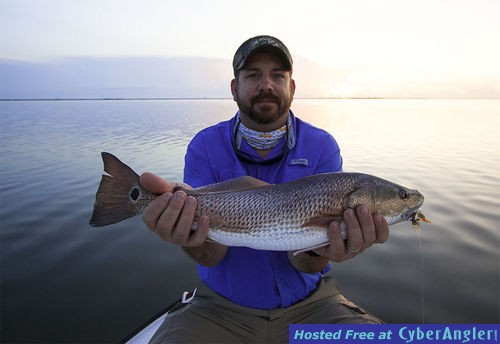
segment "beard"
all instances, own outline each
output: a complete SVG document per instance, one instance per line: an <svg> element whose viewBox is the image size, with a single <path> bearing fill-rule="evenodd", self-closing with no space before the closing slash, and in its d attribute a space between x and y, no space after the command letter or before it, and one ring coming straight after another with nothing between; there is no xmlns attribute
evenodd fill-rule
<svg viewBox="0 0 500 344"><path fill-rule="evenodd" d="M292 100L288 98L283 99L271 93L260 94L250 99L250 102L244 102L238 96L235 100L241 112L248 116L252 120L257 123L265 125L275 122L281 117L288 114ZM258 102L265 99L273 102L276 106L264 104Z"/></svg>

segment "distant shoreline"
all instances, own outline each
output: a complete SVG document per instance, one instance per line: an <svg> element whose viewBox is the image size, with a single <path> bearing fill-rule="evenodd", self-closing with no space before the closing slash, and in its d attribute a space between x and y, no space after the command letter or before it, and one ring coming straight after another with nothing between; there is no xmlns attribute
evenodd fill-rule
<svg viewBox="0 0 500 344"><path fill-rule="evenodd" d="M0 101L109 101L146 100L228 100L233 98L219 97L163 97L116 97L105 97L101 98L24 98L4 99L0 99Z"/></svg>
<svg viewBox="0 0 500 344"><path fill-rule="evenodd" d="M233 98L227 97L122 97L105 97L101 98L24 98L0 99L0 102L34 101L128 101L145 100L149 101L162 100L187 100L185 101L194 100L230 100ZM403 100L407 99L409 100L413 99L418 100L499 100L500 98L438 98L416 97L337 97L295 97L296 100Z"/></svg>

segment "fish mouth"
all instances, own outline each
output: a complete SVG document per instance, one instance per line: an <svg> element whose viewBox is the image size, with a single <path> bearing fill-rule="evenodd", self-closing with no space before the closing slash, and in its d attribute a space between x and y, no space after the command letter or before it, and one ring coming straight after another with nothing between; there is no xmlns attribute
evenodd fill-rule
<svg viewBox="0 0 500 344"><path fill-rule="evenodd" d="M427 219L423 213L421 211L421 207L420 207L409 210L400 216L402 221L411 221L413 225L418 227L420 221L423 221L427 223L431 223L431 221Z"/></svg>
<svg viewBox="0 0 500 344"><path fill-rule="evenodd" d="M411 220L413 222L418 218L421 210L421 205L418 206L410 209L403 213L385 217L385 218L389 225L393 225L399 223Z"/></svg>
<svg viewBox="0 0 500 344"><path fill-rule="evenodd" d="M404 213L400 215L400 217L401 221L405 221L412 220L416 219L421 212L421 207L419 206L420 207L410 209Z"/></svg>
<svg viewBox="0 0 500 344"><path fill-rule="evenodd" d="M428 222L426 221L425 220L425 216L422 214L421 209L423 202L424 199L422 194L416 190L411 190L412 193L417 196L421 198L419 202L413 207L409 209L405 212L400 215L400 220L401 222L406 221L412 221L413 226L414 225L418 225L419 220L424 220L424 222Z"/></svg>

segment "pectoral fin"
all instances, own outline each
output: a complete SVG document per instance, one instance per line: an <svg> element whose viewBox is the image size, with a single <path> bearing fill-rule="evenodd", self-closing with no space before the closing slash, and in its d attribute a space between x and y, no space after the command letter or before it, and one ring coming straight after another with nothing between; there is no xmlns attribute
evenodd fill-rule
<svg viewBox="0 0 500 344"><path fill-rule="evenodd" d="M343 224L344 220L342 216L321 216L323 217L319 217L313 218L307 221L303 224L301 226L302 228L307 227L313 227L328 228L329 224L333 221L336 221Z"/></svg>
<svg viewBox="0 0 500 344"><path fill-rule="evenodd" d="M327 242L307 248L293 252L293 256L295 256L301 253L316 249L330 245L329 244L329 242Z"/></svg>
<svg viewBox="0 0 500 344"><path fill-rule="evenodd" d="M211 243L217 244L224 245L224 244L216 240L209 238L208 238L204 241Z"/></svg>
<svg viewBox="0 0 500 344"><path fill-rule="evenodd" d="M322 216L324 217L319 217L311 219L300 226L303 228L310 227L317 227L327 229L331 222L335 221L340 223L340 232L342 240L346 240L347 238L347 227L342 216Z"/></svg>

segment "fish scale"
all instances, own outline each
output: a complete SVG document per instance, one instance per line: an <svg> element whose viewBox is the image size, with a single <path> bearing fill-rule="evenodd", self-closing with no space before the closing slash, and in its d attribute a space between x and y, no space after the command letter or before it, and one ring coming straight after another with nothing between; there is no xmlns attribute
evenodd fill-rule
<svg viewBox="0 0 500 344"><path fill-rule="evenodd" d="M327 229L332 220L342 222L343 211L348 208L354 208L361 204L365 204L374 212L380 213L390 225L410 219L416 227L421 219L428 222L420 211L424 199L423 195L419 192L378 177L361 173L338 172L314 175L286 183L273 185L248 176L194 189L183 189L187 194L196 198L197 204L194 220L193 230L196 230L196 222L203 214L209 217L209 228L208 239L230 246L243 246L256 249L271 250L296 251L318 246L328 242ZM97 192L92 217L89 223L93 226L98 227L109 225L139 214L157 196L143 188L139 182L139 177L134 171L111 154L103 151L104 170L110 175L103 175Z"/></svg>
<svg viewBox="0 0 500 344"><path fill-rule="evenodd" d="M338 196L338 191L347 189L354 179L352 174L335 174L336 184L331 184L333 174L325 174L303 179L298 182L265 186L248 190L223 192L217 194L213 192L205 193L194 190L185 191L196 198L198 206L196 211L195 222L202 215L207 215L210 220L211 230L209 234L210 239L232 246L240 246L242 242L248 247L269 250L297 250L318 245L328 240L325 226L320 225L302 226L309 220L325 216L341 217L344 209L341 203L342 198ZM341 186L335 190L332 186ZM323 192L331 188L331 192Z"/></svg>

